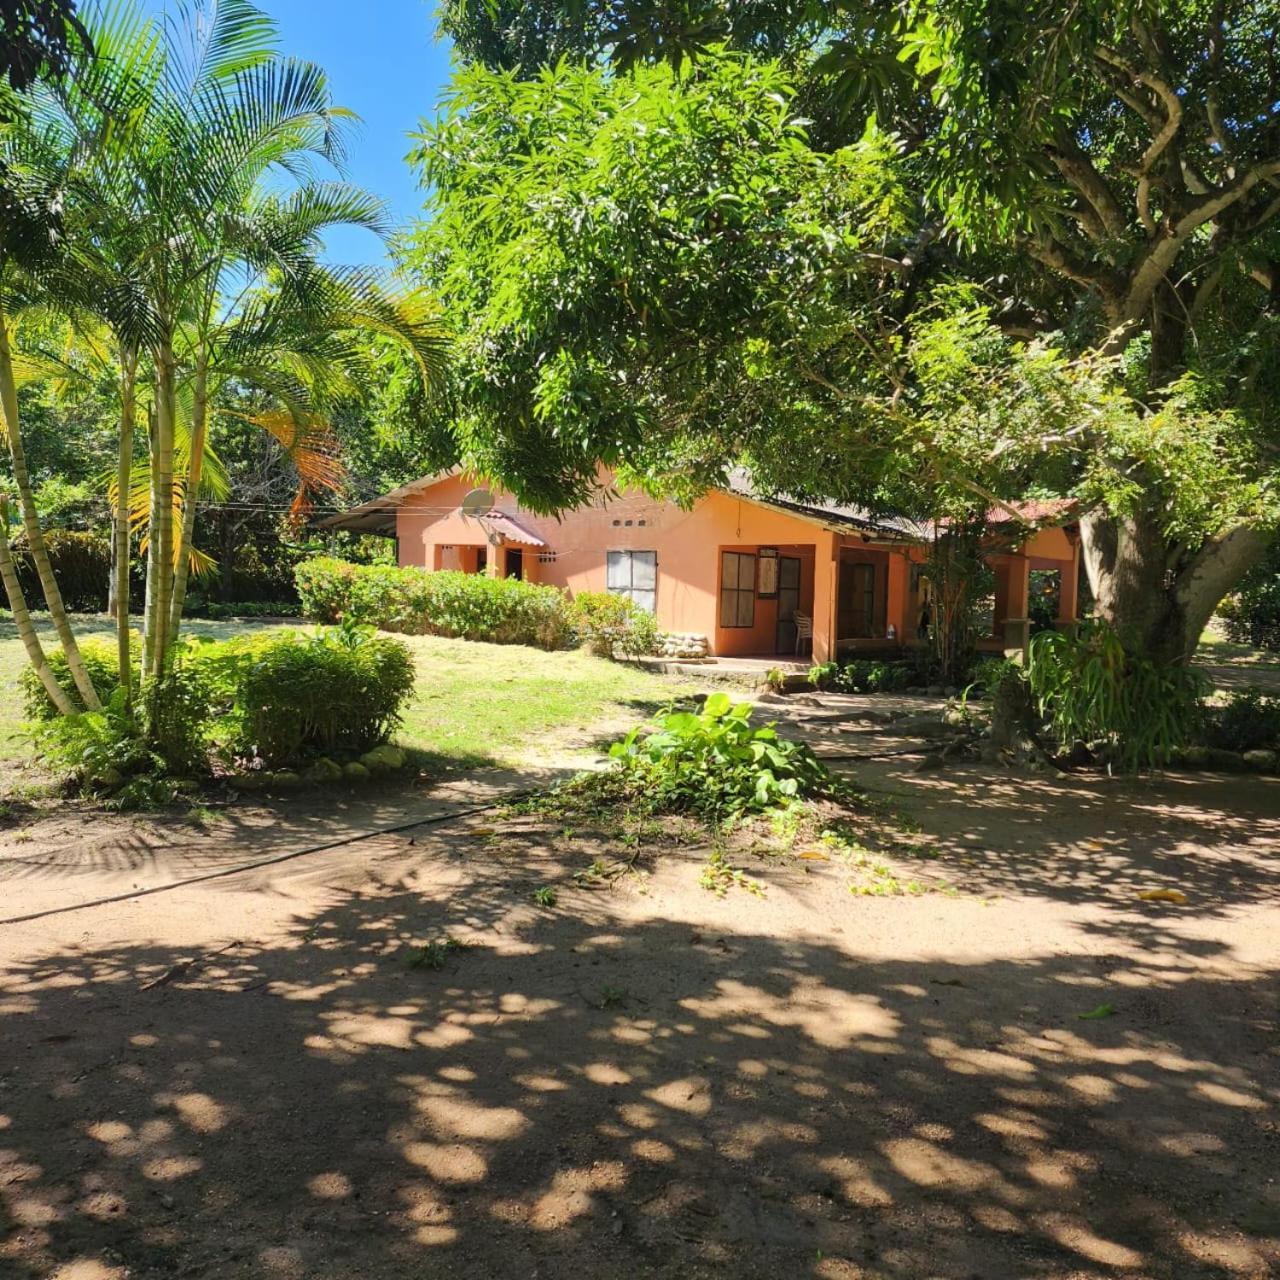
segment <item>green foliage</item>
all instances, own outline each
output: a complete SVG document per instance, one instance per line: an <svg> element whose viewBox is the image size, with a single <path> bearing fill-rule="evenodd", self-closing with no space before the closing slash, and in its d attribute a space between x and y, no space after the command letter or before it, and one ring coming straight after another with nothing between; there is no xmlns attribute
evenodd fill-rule
<svg viewBox="0 0 1280 1280"><path fill-rule="evenodd" d="M501 643L536 645L549 650L562 648L568 633L565 595L558 589L513 579L495 579L485 575L385 565L359 565L321 556L297 566L296 580L305 615L320 621L350 621L383 629L416 634L434 634Z"/></svg>
<svg viewBox="0 0 1280 1280"><path fill-rule="evenodd" d="M778 468L794 491L799 470L815 484L836 462L854 455L875 474L894 462L879 449L847 450L840 434L865 440L868 419L857 393L869 383L885 385L861 338L896 292L882 256L907 227L907 206L895 165L896 142L874 129L832 155L809 147L790 73L779 65L736 55L709 60L695 77L643 66L628 78L569 61L528 77L474 68L459 71L443 117L425 128L413 157L431 194L431 218L419 226L407 257L457 317L457 438L467 457L536 509L563 510L594 490L601 460L659 486L674 483L687 494L722 476L728 450L747 449L757 470ZM845 385L850 394L828 415L824 377Z"/></svg>
<svg viewBox="0 0 1280 1280"><path fill-rule="evenodd" d="M582 591L573 596L568 607L567 620L572 634L595 655L605 657L637 657L654 653L658 646L659 635L656 620L653 615L635 604L629 597L607 592Z"/></svg>
<svg viewBox="0 0 1280 1280"><path fill-rule="evenodd" d="M809 672L809 681L815 688L844 693L870 693L900 691L916 682L914 668L906 662L890 662L863 659L843 663L829 662L815 665Z"/></svg>
<svg viewBox="0 0 1280 1280"><path fill-rule="evenodd" d="M1144 654L1132 652L1113 628L1100 621L1082 623L1073 634L1049 631L1033 638L1029 649L1028 679L1042 714L1046 715L1061 746L1070 746L1075 740L1106 744L1116 765L1126 771L1161 766L1193 736L1206 686L1202 676L1186 667L1160 665Z"/></svg>
<svg viewBox="0 0 1280 1280"><path fill-rule="evenodd" d="M45 542L52 568L67 608L74 611L100 612L106 609L111 559L109 539L93 532L54 529L45 532ZM14 540L13 552L20 583L28 600L40 600L42 596L38 578L26 544L25 534Z"/></svg>
<svg viewBox="0 0 1280 1280"><path fill-rule="evenodd" d="M106 703L118 687L119 664L115 644L91 637L80 644L80 652L91 681L101 700ZM29 666L23 666L19 678L24 713L27 719L38 722L52 721L59 714L34 670ZM47 653L48 660L59 685L65 690L75 706L83 708L83 703L69 672L65 656L58 648Z"/></svg>
<svg viewBox="0 0 1280 1280"><path fill-rule="evenodd" d="M701 712L671 712L660 716L651 725L637 727L609 751L623 770L634 773L640 785L648 789L654 811L692 811L717 821L746 811L767 811L831 791L834 785L830 774L806 745L778 737L773 726L752 726L750 703L733 704L727 693L710 694Z"/></svg>
<svg viewBox="0 0 1280 1280"><path fill-rule="evenodd" d="M176 650L170 665L166 671L142 683L138 700L139 713L149 751L161 760L165 774L186 777L207 772L213 725L220 708L216 701L216 684L209 668L198 659L199 647L183 646Z"/></svg>
<svg viewBox="0 0 1280 1280"><path fill-rule="evenodd" d="M286 617L297 617L301 615L301 606L297 601L279 600L262 600L225 602L188 596L185 616L220 621L242 618L246 619Z"/></svg>
<svg viewBox="0 0 1280 1280"><path fill-rule="evenodd" d="M302 762L309 757L361 753L385 741L400 722L403 707L413 689L414 669L411 654L403 643L347 623L339 629L321 630L307 637L293 634L253 641L223 656L223 680L234 688L232 751L239 756L259 755L269 766Z"/></svg>
<svg viewBox="0 0 1280 1280"><path fill-rule="evenodd" d="M1280 696L1269 695L1255 687L1231 692L1223 704L1206 709L1202 733L1207 746L1238 752L1260 749L1280 750Z"/></svg>
<svg viewBox="0 0 1280 1280"><path fill-rule="evenodd" d="M1223 620L1227 638L1236 643L1253 646L1280 653L1280 539L1272 545L1263 561L1246 576L1236 593L1222 602L1217 613Z"/></svg>

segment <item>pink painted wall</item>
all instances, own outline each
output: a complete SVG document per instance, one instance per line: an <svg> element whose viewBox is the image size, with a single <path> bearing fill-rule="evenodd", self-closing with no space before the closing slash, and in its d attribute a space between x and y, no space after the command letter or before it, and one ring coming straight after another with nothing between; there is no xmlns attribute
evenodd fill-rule
<svg viewBox="0 0 1280 1280"><path fill-rule="evenodd" d="M832 623L833 561L836 537L810 522L714 491L689 510L637 493L609 496L556 517L539 516L521 508L508 494L497 494L497 506L543 538L555 558L541 564L537 548L524 548L525 578L574 592L606 590L606 553L611 550L649 550L657 552L657 619L664 630L705 634L713 653L731 655L774 653L778 606L775 600L756 598L754 627L741 629L719 627L720 550L756 551L760 546L776 547L780 554L801 558L801 609L810 603L815 625L815 656L827 654ZM475 483L467 477L454 475L410 496L397 513L398 562L431 568L472 564L473 548L485 543L484 529L459 514L460 501ZM491 568L501 557L490 552Z"/></svg>
<svg viewBox="0 0 1280 1280"><path fill-rule="evenodd" d="M815 522L720 492L710 493L689 510L639 493L613 494L603 491L596 501L552 518L523 510L509 494L497 493L497 507L546 540L549 559L542 563L538 548L522 546L525 580L561 587L570 593L607 589L606 553L611 550L653 550L657 557L657 620L664 630L704 635L714 655L766 655L776 653L777 601L756 596L754 625L746 629L719 626L720 551L730 550L755 554L762 545L801 559L801 611L812 613L814 625L813 659L822 662L835 655L836 639L839 559L873 561L880 567L879 589L886 591L885 622L895 626L898 646L914 642L919 603L910 586L910 565L925 558L925 549L863 542L859 536L830 533ZM488 573L502 573L505 549L488 547L485 530L459 514L461 499L476 485L472 477L450 476L408 497L396 516L400 564L474 571L478 548L488 548ZM1076 545L1062 529L1039 530L1020 551L1074 568ZM851 648L882 649L891 643L883 635L853 642ZM1010 598L1007 580L999 593L1006 608L1016 602ZM1075 572L1063 576L1064 586L1075 586Z"/></svg>

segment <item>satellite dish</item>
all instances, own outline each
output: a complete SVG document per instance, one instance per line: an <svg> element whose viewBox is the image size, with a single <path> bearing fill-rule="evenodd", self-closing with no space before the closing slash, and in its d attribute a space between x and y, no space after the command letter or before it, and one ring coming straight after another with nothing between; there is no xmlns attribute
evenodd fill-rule
<svg viewBox="0 0 1280 1280"><path fill-rule="evenodd" d="M492 511L494 504L494 498L491 492L484 488L476 488L467 493L461 504L461 512L463 516L480 519L487 515Z"/></svg>

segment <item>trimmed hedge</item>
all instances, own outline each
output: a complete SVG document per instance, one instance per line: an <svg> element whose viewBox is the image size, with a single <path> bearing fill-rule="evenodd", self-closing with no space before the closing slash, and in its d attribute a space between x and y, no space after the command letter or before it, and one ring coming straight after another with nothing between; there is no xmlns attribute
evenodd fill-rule
<svg viewBox="0 0 1280 1280"><path fill-rule="evenodd" d="M557 588L454 571L431 572L420 568L354 564L328 556L302 562L294 573L305 616L321 622L348 622L411 634L435 634L496 643L533 645L552 650L563 647L569 635L566 595Z"/></svg>

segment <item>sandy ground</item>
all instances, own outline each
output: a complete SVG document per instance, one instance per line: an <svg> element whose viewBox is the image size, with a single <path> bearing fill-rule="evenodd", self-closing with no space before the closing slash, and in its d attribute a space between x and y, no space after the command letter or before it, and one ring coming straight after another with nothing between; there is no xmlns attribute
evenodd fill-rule
<svg viewBox="0 0 1280 1280"><path fill-rule="evenodd" d="M591 890L572 878L603 851L590 831L483 813L235 873L245 856L300 844L312 821L259 808L217 817L201 833L94 823L68 812L57 857L43 836L0 842L0 1074L0 1275L81 1280L176 1277L378 1280L491 1277L888 1277L903 1278L1264 1277L1280 1273L1280 1039L1280 782L1178 775L1148 782L1017 776L978 767L919 774L905 757L843 765L916 824L937 853L927 873L954 891L881 898L854 896L840 861L796 858L740 862L768 891L715 896L697 886L704 849L657 844L643 851L649 874ZM886 743L881 726L850 723L851 704L794 704L807 732L832 758ZM388 797L329 824L338 833L398 809ZM469 799L462 791L417 797L423 816ZM1139 892L1181 888L1187 905L1142 902ZM137 886L163 890L87 908L80 904ZM434 969L417 949L452 937ZM233 873L181 886L193 868ZM553 910L531 898L545 884L558 890Z"/></svg>

